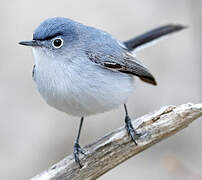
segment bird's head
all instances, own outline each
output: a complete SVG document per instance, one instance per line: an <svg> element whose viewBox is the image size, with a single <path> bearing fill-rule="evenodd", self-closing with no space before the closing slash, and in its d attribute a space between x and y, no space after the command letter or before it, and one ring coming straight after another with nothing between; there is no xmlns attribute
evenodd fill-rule
<svg viewBox="0 0 202 180"><path fill-rule="evenodd" d="M44 56L50 58L56 58L67 55L68 53L72 53L72 49L78 48L82 44L81 40L79 41L81 35L84 30L85 32L85 26L72 20L65 18L57 17L55 18L51 18L46 20L39 25L36 29L33 34L33 40L27 41L23 41L19 42L20 45L29 46L33 48L33 50L36 60L36 56L40 56L40 57Z"/></svg>

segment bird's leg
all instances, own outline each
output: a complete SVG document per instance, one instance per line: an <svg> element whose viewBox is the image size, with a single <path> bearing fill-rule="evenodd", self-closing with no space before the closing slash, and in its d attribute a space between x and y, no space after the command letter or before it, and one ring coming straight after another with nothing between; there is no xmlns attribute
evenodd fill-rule
<svg viewBox="0 0 202 180"><path fill-rule="evenodd" d="M130 136L133 142L137 145L136 139L137 140L141 135L142 134L138 134L132 125L130 117L129 117L126 104L124 104L125 114L126 114L125 119L125 127L129 136Z"/></svg>
<svg viewBox="0 0 202 180"><path fill-rule="evenodd" d="M82 166L80 162L79 155L80 153L85 155L85 154L84 150L80 147L79 142L80 135L83 122L84 118L85 117L81 117L79 128L78 134L74 145L74 154L75 162L79 164L80 168L82 168Z"/></svg>

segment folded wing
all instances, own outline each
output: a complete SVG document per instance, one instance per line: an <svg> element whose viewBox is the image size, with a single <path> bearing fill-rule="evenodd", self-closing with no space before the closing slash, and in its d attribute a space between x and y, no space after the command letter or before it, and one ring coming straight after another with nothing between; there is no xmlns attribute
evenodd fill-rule
<svg viewBox="0 0 202 180"><path fill-rule="evenodd" d="M154 77L153 76L145 66L139 61L129 52L126 50L124 48L120 54L118 50L118 53L116 53L116 49L109 50L111 49L109 48L108 47L108 51L103 51L103 49L102 48L99 52L97 47L96 50L96 52L91 50L92 51L86 51L86 54L91 61L103 67L104 68L108 68L109 70L122 72L123 73L131 74L137 76L142 80L145 82L155 85L157 85L157 84Z"/></svg>

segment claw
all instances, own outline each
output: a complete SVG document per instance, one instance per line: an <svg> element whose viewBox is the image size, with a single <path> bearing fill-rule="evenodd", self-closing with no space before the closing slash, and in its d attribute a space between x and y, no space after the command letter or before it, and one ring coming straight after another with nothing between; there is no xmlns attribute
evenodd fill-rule
<svg viewBox="0 0 202 180"><path fill-rule="evenodd" d="M79 155L80 154L86 155L84 150L82 149L78 143L75 143L74 148L74 154L75 162L79 164L80 168L82 168L82 166L80 162Z"/></svg>
<svg viewBox="0 0 202 180"><path fill-rule="evenodd" d="M125 119L125 124L126 122L125 127L126 129L128 134L131 138L132 140L135 144L136 146L137 144L136 140L142 135L138 133L137 133L133 127L131 121L130 117L128 116L126 116Z"/></svg>

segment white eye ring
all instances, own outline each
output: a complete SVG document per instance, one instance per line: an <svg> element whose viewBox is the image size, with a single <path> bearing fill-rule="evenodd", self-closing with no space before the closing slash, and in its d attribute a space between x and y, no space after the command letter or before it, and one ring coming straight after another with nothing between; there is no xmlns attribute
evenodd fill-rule
<svg viewBox="0 0 202 180"><path fill-rule="evenodd" d="M55 38L52 42L52 46L57 49L61 48L63 46L63 42L64 42L62 38Z"/></svg>

